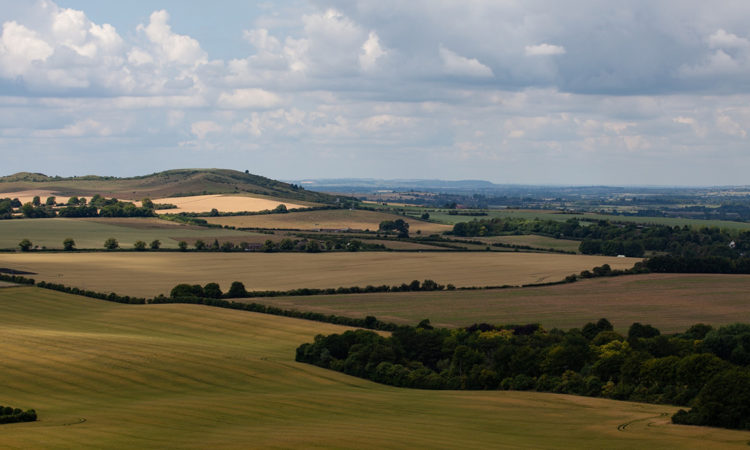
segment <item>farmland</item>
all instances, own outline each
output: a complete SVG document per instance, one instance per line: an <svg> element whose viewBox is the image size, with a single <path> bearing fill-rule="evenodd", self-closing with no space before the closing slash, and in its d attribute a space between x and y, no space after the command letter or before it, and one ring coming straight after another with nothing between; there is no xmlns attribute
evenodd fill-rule
<svg viewBox="0 0 750 450"><path fill-rule="evenodd" d="M585 447L602 448L746 448L750 433L707 428L670 425L667 417L677 408L553 394L497 391L427 391L392 388L293 361L295 348L318 333L342 332L341 327L298 320L191 305L120 305L31 288L0 289L0 338L4 343L0 350L4 368L0 373L0 395L7 403L37 409L39 422L2 426L4 448L74 447L78 448L211 447L229 448L330 447L384 448L395 447L449 448L468 447L533 448Z"/></svg>
<svg viewBox="0 0 750 450"><path fill-rule="evenodd" d="M176 248L180 240L189 241L199 239L206 240L210 239L248 241L260 236L254 233L182 225L172 222L151 218L129 219L125 218L111 219L104 218L90 219L77 219L54 218L50 219L17 219L0 221L0 249L16 249L20 240L26 238L31 240L33 244L51 249L60 249L65 238L73 238L78 249L101 249L106 238L115 237L123 248L132 248L134 241L141 240L147 242L157 239L161 241L164 248Z"/></svg>
<svg viewBox="0 0 750 450"><path fill-rule="evenodd" d="M454 327L466 326L476 323L508 324L539 323L547 328L569 329L603 317L609 319L619 331L625 331L634 322L648 323L667 333L683 331L693 324L702 323L717 325L733 323L750 316L750 305L747 301L747 294L750 290L750 275L689 275L679 274L661 275L651 274L625 277L592 279L570 284L529 288L473 291L380 293L347 295L263 298L260 302L284 308L356 317L373 315L382 320L412 325L427 317L437 326Z"/></svg>
<svg viewBox="0 0 750 450"><path fill-rule="evenodd" d="M450 230L450 226L436 223L426 222L386 213L361 210L338 209L333 210L310 211L281 214L221 217L207 218L210 223L232 226L240 228L264 228L312 230L321 229L348 229L377 231L381 222L386 220L405 219L409 224L411 234L419 231L423 234L439 233Z"/></svg>
<svg viewBox="0 0 750 450"><path fill-rule="evenodd" d="M499 236L471 238L473 240L477 240L488 243L500 243L508 245L527 246L535 248L539 248L560 250L572 252L577 252L581 241L565 239L557 239L549 237L536 235L509 235L507 236Z"/></svg>
<svg viewBox="0 0 750 450"><path fill-rule="evenodd" d="M221 212L254 212L266 210L272 210L283 203L288 209L304 208L309 205L288 202L281 199L273 199L234 195L200 195L198 196L192 196L154 199L155 203L171 204L177 206L176 208L161 210L157 210L158 213L167 213L172 214L184 212L195 213L208 212L215 208Z"/></svg>
<svg viewBox="0 0 750 450"><path fill-rule="evenodd" d="M307 287L322 288L390 284L399 284L413 280L432 279L443 284L451 283L458 286L514 285L558 281L570 274L608 263L614 269L631 268L638 259L597 256L525 253L474 252L470 253L439 252L407 253L378 252L374 253L330 253L312 254L302 253L182 253L98 252L94 253L30 253L0 254L0 266L36 273L32 278L103 292L115 292L122 295L153 296L161 293L168 294L171 288L178 283L199 283L218 282L225 291L233 281L242 281L249 290L284 290Z"/></svg>
<svg viewBox="0 0 750 450"><path fill-rule="evenodd" d="M738 222L723 220L710 220L662 217L645 217L601 214L591 213L563 213L552 210L509 210L495 210L483 211L487 214L483 216L451 215L446 211L429 212L431 220L438 222L452 225L461 222L467 222L474 219L491 218L511 218L565 221L570 219L589 220L595 221L600 220L634 223L667 225L672 226L687 226L696 228L707 227L716 227L731 230L750 230L750 222ZM422 209L414 209L415 214Z"/></svg>

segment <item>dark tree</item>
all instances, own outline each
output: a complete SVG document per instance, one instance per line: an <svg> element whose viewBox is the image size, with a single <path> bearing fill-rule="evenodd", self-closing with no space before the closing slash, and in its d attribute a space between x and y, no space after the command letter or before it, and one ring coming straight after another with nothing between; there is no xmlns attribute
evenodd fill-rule
<svg viewBox="0 0 750 450"><path fill-rule="evenodd" d="M18 246L20 247L21 251L25 251L23 252L29 251L32 247L33 246L32 242L28 239L24 239L19 242Z"/></svg>
<svg viewBox="0 0 750 450"><path fill-rule="evenodd" d="M119 248L119 242L114 238L108 238L104 243L104 248L108 250L114 250L118 248Z"/></svg>
<svg viewBox="0 0 750 450"><path fill-rule="evenodd" d="M157 239L155 240L153 240L149 245L152 250L156 250L160 249L161 245L161 241Z"/></svg>
<svg viewBox="0 0 750 450"><path fill-rule="evenodd" d="M136 251L144 251L146 248L146 243L143 241L139 240L134 243L134 247Z"/></svg>
<svg viewBox="0 0 750 450"><path fill-rule="evenodd" d="M75 250L75 241L71 238L66 238L63 242L63 249L67 251L70 251Z"/></svg>

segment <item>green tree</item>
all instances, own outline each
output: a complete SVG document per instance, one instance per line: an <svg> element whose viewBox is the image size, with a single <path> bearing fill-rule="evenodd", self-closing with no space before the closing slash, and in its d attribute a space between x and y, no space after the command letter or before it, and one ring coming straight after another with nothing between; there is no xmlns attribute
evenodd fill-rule
<svg viewBox="0 0 750 450"><path fill-rule="evenodd" d="M222 297L222 292L219 285L213 282L205 285L203 290L205 297L218 299Z"/></svg>
<svg viewBox="0 0 750 450"><path fill-rule="evenodd" d="M63 249L67 251L70 251L75 250L75 241L71 238L66 238L63 242Z"/></svg>
<svg viewBox="0 0 750 450"><path fill-rule="evenodd" d="M48 206L52 206L56 205L56 197L52 196L51 196L47 198L45 204Z"/></svg>
<svg viewBox="0 0 750 450"><path fill-rule="evenodd" d="M188 245L186 241L179 241L178 243L178 247L180 251L187 251Z"/></svg>
<svg viewBox="0 0 750 450"><path fill-rule="evenodd" d="M194 244L195 249L201 251L206 249L206 243L202 240L198 239Z"/></svg>
<svg viewBox="0 0 750 450"><path fill-rule="evenodd" d="M30 240L25 238L26 239L21 240L18 245L20 247L21 251L25 252L30 250L31 249L33 245L31 241Z"/></svg>
<svg viewBox="0 0 750 450"><path fill-rule="evenodd" d="M146 248L146 243L143 241L139 240L134 243L134 247L136 251L144 251ZM106 243L105 246L106 248Z"/></svg>
<svg viewBox="0 0 750 450"><path fill-rule="evenodd" d="M119 242L114 238L108 238L104 243L104 248L108 250L114 250L118 248L119 246Z"/></svg>
<svg viewBox="0 0 750 450"><path fill-rule="evenodd" d="M156 250L160 249L161 245L161 241L157 239L155 240L153 240L149 245L152 250Z"/></svg>
<svg viewBox="0 0 750 450"><path fill-rule="evenodd" d="M272 211L275 213L287 213L288 211L288 210L285 204L280 204Z"/></svg>
<svg viewBox="0 0 750 450"><path fill-rule="evenodd" d="M238 298L247 296L247 292L243 283L238 281L234 281L231 285L229 290L227 296L231 298Z"/></svg>
<svg viewBox="0 0 750 450"><path fill-rule="evenodd" d="M145 198L141 201L142 207L150 209L155 209L153 201L149 198Z"/></svg>
<svg viewBox="0 0 750 450"><path fill-rule="evenodd" d="M33 206L39 206L41 205L41 201L39 196L34 196L32 202Z"/></svg>

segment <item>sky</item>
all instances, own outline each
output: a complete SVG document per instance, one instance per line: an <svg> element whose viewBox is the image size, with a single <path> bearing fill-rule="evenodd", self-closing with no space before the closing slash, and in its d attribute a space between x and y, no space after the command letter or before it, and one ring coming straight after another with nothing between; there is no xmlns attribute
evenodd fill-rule
<svg viewBox="0 0 750 450"><path fill-rule="evenodd" d="M750 2L743 0L624 0L616 3L597 0L418 0L202 1L0 0L0 176L25 171L64 176L92 174L132 177L174 168L213 167L243 170L277 179L334 178L482 179L497 183L589 185L750 185Z"/></svg>

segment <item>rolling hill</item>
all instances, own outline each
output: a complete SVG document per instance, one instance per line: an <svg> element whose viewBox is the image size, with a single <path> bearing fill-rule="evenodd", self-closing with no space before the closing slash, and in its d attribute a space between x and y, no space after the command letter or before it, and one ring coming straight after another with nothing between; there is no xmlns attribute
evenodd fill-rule
<svg viewBox="0 0 750 450"><path fill-rule="evenodd" d="M0 178L0 192L12 192L28 190L46 190L55 192L62 196L87 196L96 194L123 199L138 200L148 196L152 198L208 194L250 194L315 203L334 204L343 197L308 191L301 187L252 174L228 169L175 169L142 176L123 178L97 176L93 175L77 177L52 177L37 173L22 172Z"/></svg>

